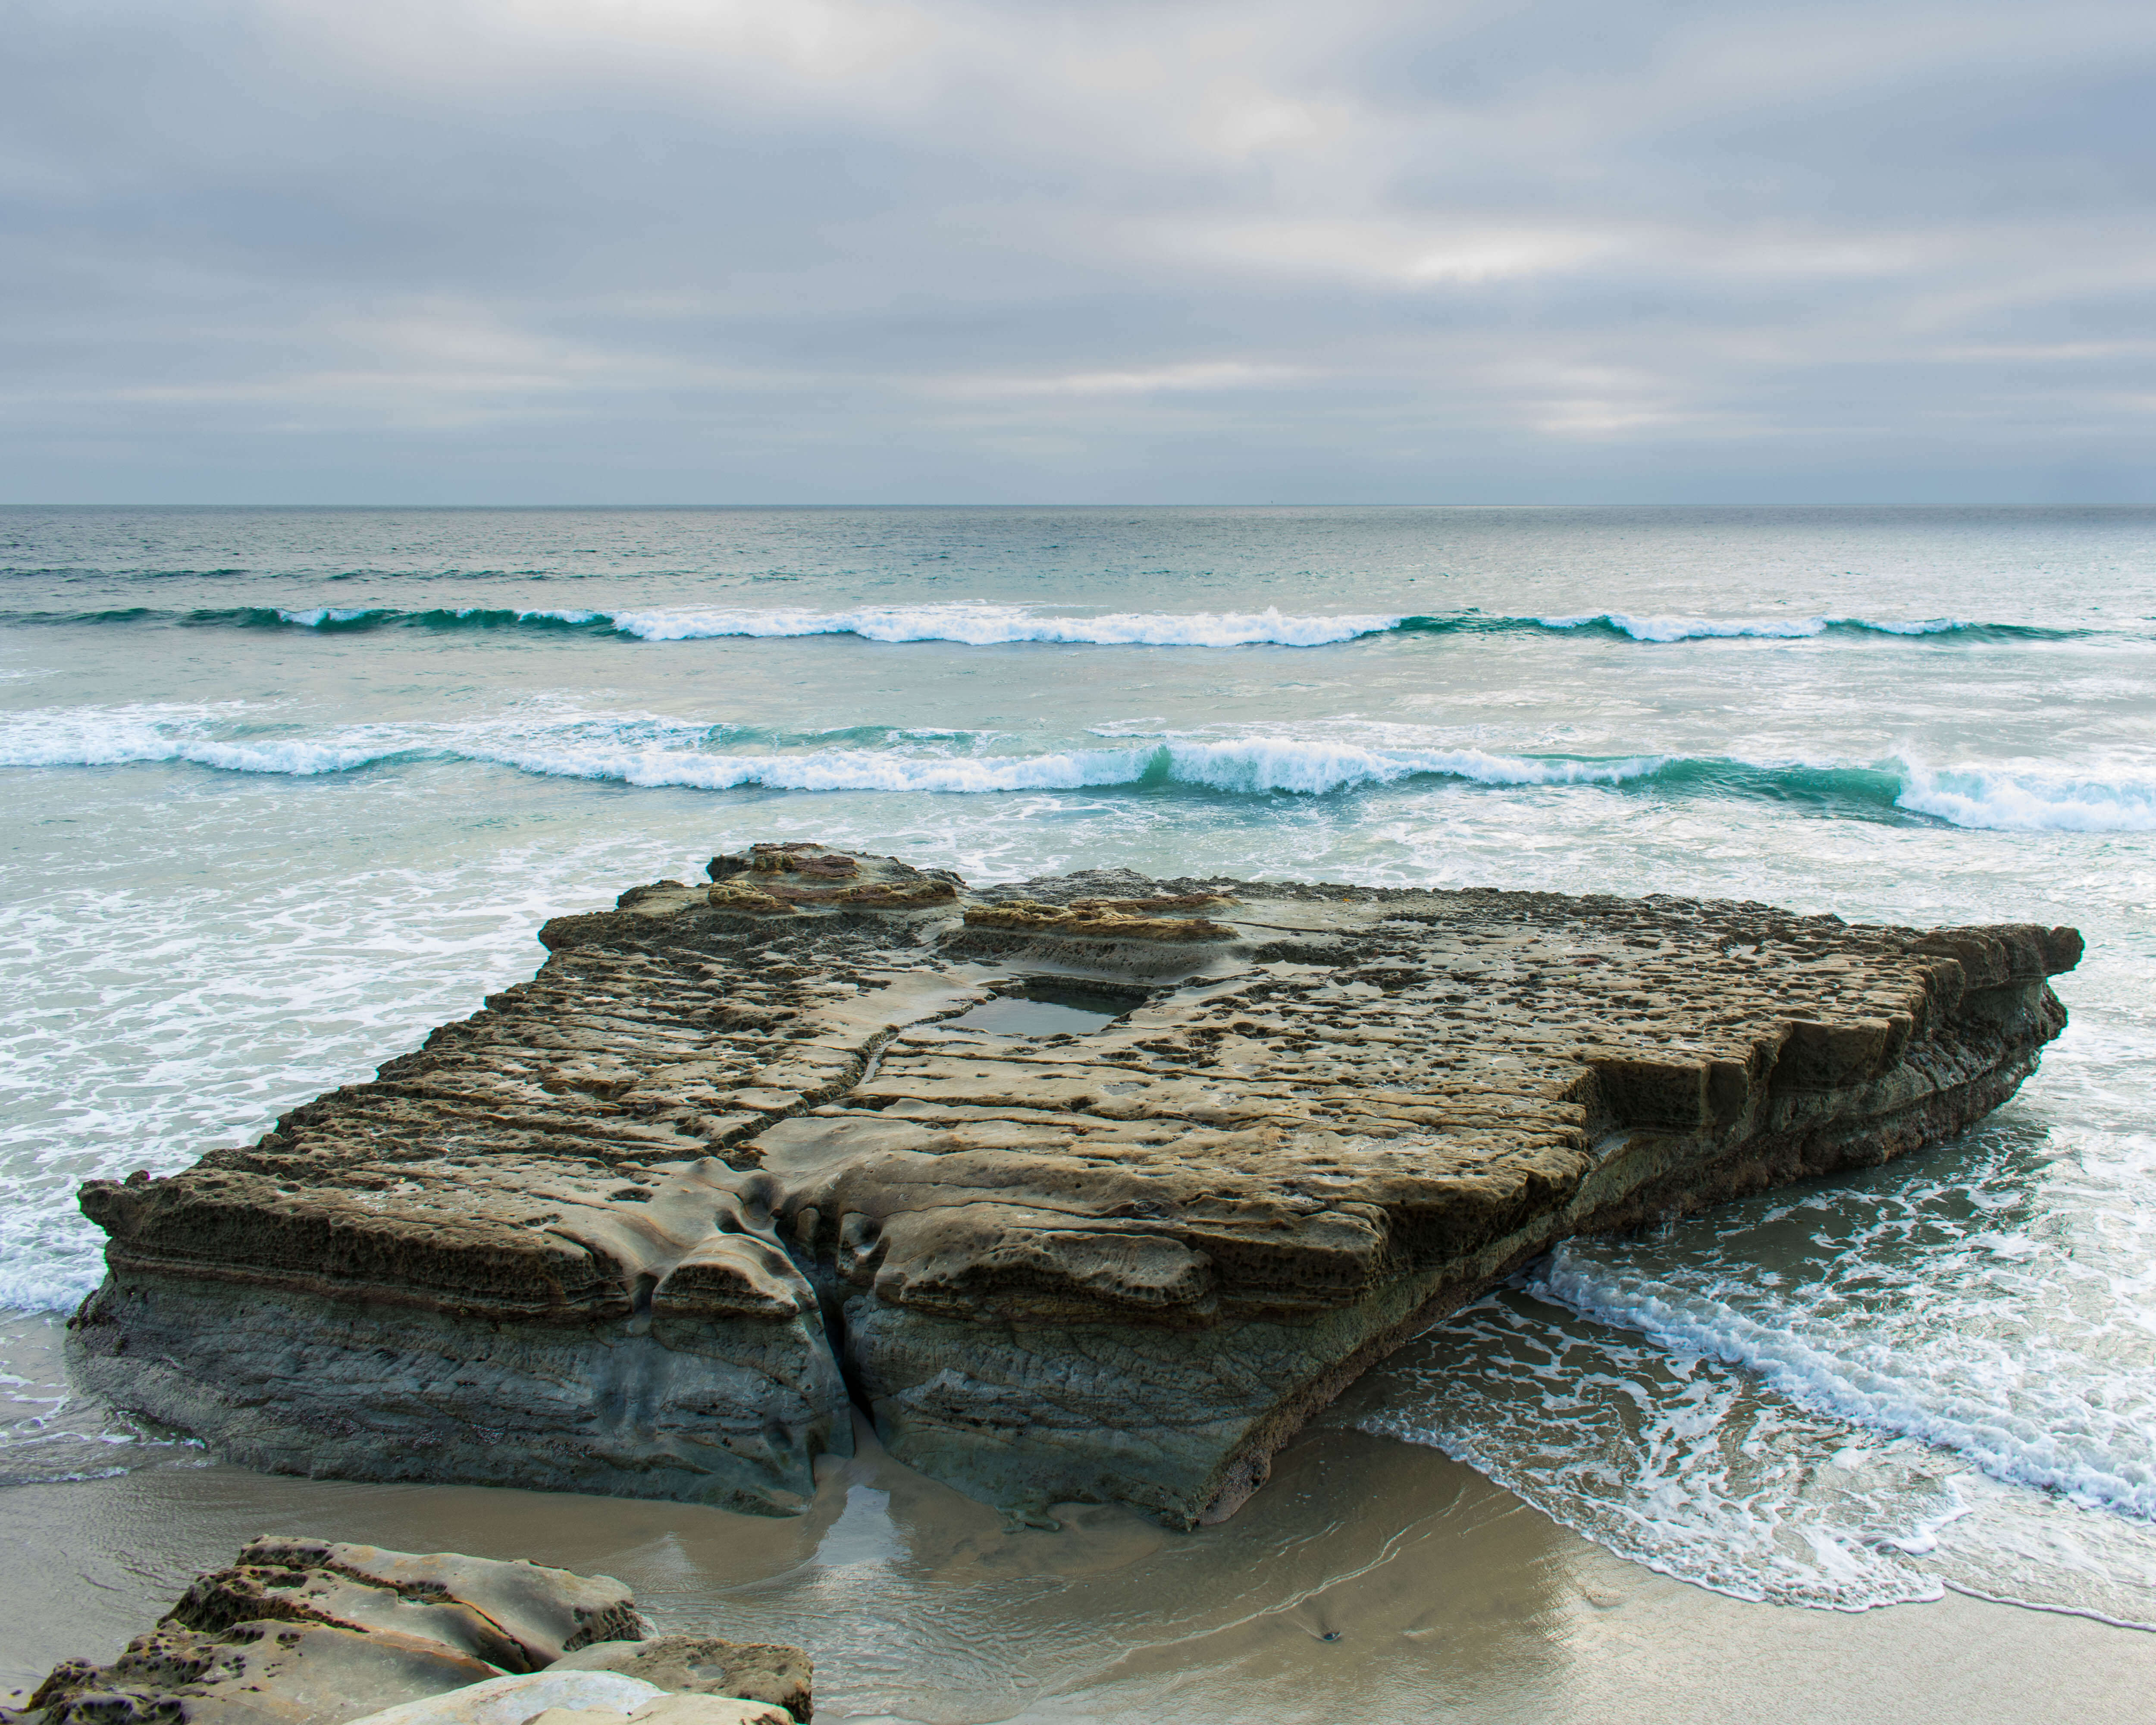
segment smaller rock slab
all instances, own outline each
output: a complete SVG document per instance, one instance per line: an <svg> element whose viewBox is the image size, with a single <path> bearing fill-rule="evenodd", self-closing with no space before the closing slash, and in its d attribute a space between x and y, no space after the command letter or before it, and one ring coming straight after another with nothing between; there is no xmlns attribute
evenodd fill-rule
<svg viewBox="0 0 2156 1725"><path fill-rule="evenodd" d="M583 1718L586 1716L614 1725L638 1708L666 1697L666 1692L644 1681L605 1671L568 1671L505 1676L367 1715L353 1725L524 1725L538 1717Z"/></svg>
<svg viewBox="0 0 2156 1725"><path fill-rule="evenodd" d="M352 1543L275 1537L251 1541L232 1565L198 1576L166 1617L107 1666L78 1659L59 1666L31 1695L26 1710L0 1712L8 1725L332 1725L514 1674L533 1674L589 1643L641 1637L645 1625L621 1583L521 1562L500 1562L454 1553L411 1554Z"/></svg>
<svg viewBox="0 0 2156 1725"><path fill-rule="evenodd" d="M812 1718L813 1662L802 1649L782 1644L744 1644L713 1637L680 1635L642 1640L609 1641L585 1647L558 1661L554 1670L611 1671L651 1681L670 1692L747 1698L784 1707L798 1721Z"/></svg>
<svg viewBox="0 0 2156 1725"><path fill-rule="evenodd" d="M367 1716L353 1725L794 1725L794 1716L781 1706L746 1697L667 1692L649 1682L609 1671L555 1671L531 1675L506 1676Z"/></svg>
<svg viewBox="0 0 2156 1725"><path fill-rule="evenodd" d="M703 1694L668 1694L626 1714L626 1725L790 1725L791 1715L783 1707L747 1698ZM575 1711L556 1709L540 1714L526 1725L619 1725L624 1717L601 1709Z"/></svg>

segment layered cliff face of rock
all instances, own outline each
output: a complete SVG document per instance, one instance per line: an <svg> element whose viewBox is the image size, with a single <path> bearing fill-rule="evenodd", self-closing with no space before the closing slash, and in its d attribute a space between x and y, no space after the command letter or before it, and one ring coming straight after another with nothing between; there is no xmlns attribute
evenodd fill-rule
<svg viewBox="0 0 2156 1725"><path fill-rule="evenodd" d="M357 1085L291 1111L267 1137L169 1179L91 1183L83 1204L110 1233L108 1279L74 1320L73 1358L87 1388L206 1436L233 1458L279 1470L363 1477L414 1476L696 1499L773 1512L801 1507L818 1453L849 1449L850 1399L902 1461L1021 1512L1067 1500L1125 1502L1180 1526L1232 1512L1296 1425L1382 1353L1571 1232L1622 1228L1782 1182L1901 1155L1948 1137L2010 1096L2066 1018L2046 979L2077 962L2078 935L2026 924L1938 931L1853 926L1743 904L1076 875L980 892L901 863L795 844L714 860L709 887L665 881L624 893L616 911L550 922L541 973Z"/></svg>

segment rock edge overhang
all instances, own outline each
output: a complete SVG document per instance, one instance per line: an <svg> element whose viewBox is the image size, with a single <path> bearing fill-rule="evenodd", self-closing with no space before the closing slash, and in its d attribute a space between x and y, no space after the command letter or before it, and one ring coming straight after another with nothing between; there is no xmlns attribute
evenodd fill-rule
<svg viewBox="0 0 2156 1725"><path fill-rule="evenodd" d="M706 887L669 880L624 892L614 910L549 922L542 972L355 1085L290 1111L264 1138L167 1179L90 1183L83 1207L108 1233L109 1279L74 1320L76 1369L100 1393L203 1431L239 1458L295 1471L473 1478L793 1509L807 1500L815 1454L849 1446L849 1400L863 1403L901 1459L1002 1502L1107 1497L1182 1523L1226 1512L1262 1480L1270 1450L1375 1357L1567 1234L1619 1226L1938 1142L2010 1096L2065 1018L2046 979L2078 962L2079 934L2025 923L1935 931L1854 926L1748 904L1178 880L1100 871L986 891L892 860L796 842L714 859ZM1126 1009L1089 1034L1020 1036L969 1028L972 1009L1046 978L1108 991ZM380 1456L385 1420L406 1435L397 1463Z"/></svg>

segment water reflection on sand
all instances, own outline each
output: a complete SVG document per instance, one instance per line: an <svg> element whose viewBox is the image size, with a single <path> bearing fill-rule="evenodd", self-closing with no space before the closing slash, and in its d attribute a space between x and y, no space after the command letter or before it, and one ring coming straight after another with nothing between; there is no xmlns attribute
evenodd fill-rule
<svg viewBox="0 0 2156 1725"><path fill-rule="evenodd" d="M63 1656L110 1654L154 1619L190 1577L261 1532L305 1532L409 1549L454 1549L611 1574L629 1582L656 1627L803 1644L816 1657L819 1718L933 1722L1188 1720L1599 1720L1648 1711L1657 1719L2128 1719L2156 1676L2156 1635L1958 1598L1853 1615L1742 1603L1644 1572L1608 1554L1435 1450L1343 1429L1310 1432L1282 1453L1273 1483L1226 1526L1176 1535L1116 1508L1069 1506L1060 1532L1024 1527L887 1460L866 1433L859 1460L830 1464L809 1514L773 1521L675 1504L455 1487L362 1485L259 1476L175 1449L166 1463L107 1478L0 1490L6 1686L23 1685Z"/></svg>

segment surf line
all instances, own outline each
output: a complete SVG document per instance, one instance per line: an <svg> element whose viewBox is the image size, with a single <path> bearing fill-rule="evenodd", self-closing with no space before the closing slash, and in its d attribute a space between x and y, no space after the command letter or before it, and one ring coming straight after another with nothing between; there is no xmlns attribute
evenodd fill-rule
<svg viewBox="0 0 2156 1725"><path fill-rule="evenodd" d="M0 615L4 625L144 625L308 631L325 636L395 629L481 633L527 630L653 643L849 636L883 644L937 644L968 646L1134 646L1204 649L1269 646L1307 649L1387 637L1551 634L1661 646L1718 641L1804 642L1827 637L1906 641L2041 642L2078 639L2107 631L2033 624L1974 621L1950 617L1897 619L1839 615L1733 619L1633 614L1615 609L1572 614L1286 614L1280 612L1047 614L1020 605L951 604L832 610L516 608L500 606L409 608L385 605L200 608L179 614L136 606L90 612L26 612Z"/></svg>

